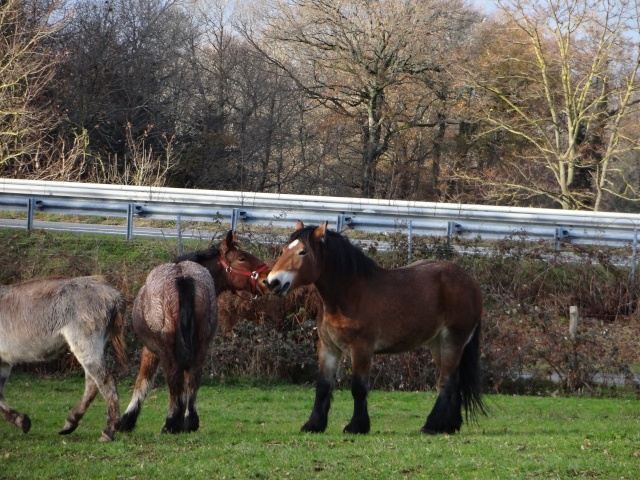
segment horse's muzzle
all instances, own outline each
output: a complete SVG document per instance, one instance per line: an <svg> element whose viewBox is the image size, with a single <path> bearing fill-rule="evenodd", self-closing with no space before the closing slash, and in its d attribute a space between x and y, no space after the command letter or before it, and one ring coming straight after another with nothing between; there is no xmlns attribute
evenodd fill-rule
<svg viewBox="0 0 640 480"><path fill-rule="evenodd" d="M277 278L270 282L269 283L268 279L263 282L265 286L266 286L270 293L280 296L285 296L288 292L290 285L290 281L283 284Z"/></svg>

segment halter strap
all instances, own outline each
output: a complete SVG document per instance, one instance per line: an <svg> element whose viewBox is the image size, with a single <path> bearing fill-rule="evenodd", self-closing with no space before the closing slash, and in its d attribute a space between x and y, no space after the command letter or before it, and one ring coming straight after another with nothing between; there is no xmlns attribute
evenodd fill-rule
<svg viewBox="0 0 640 480"><path fill-rule="evenodd" d="M251 279L252 293L254 294L254 298L256 298L257 286L257 280L259 277L260 273L269 268L267 264L263 264L256 270L252 271L235 269L228 264L220 254L218 257L220 263L228 274L234 273L237 274L250 277Z"/></svg>

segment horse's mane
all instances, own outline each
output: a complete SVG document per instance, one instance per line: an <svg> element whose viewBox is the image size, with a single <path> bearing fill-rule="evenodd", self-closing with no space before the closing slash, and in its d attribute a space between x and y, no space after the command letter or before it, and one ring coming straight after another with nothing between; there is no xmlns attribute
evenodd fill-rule
<svg viewBox="0 0 640 480"><path fill-rule="evenodd" d="M334 273L340 276L344 276L357 275L367 277L372 276L380 267L376 262L365 254L362 249L352 244L348 238L334 231L325 230L324 242L318 242L313 239L313 234L317 226L307 226L292 233L289 240L291 242L297 239L308 245L319 245L318 251L313 253L321 256L327 267L331 268Z"/></svg>
<svg viewBox="0 0 640 480"><path fill-rule="evenodd" d="M183 261L192 261L201 264L207 261L213 260L220 254L220 250L218 246L212 246L204 250L199 250L185 253L179 256L174 259L174 263L179 263Z"/></svg>

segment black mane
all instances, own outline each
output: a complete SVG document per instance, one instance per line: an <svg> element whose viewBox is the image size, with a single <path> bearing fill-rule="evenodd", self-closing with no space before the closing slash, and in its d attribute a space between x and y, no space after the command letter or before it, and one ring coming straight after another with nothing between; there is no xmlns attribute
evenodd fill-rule
<svg viewBox="0 0 640 480"><path fill-rule="evenodd" d="M310 246L315 243L319 246L318 251L313 253L320 256L320 260L337 275L342 276L348 276L355 275L367 277L371 276L380 268L378 264L364 253L362 249L352 244L348 238L334 231L325 230L325 234L324 241L319 243L313 239L313 233L319 227L311 225L303 228L292 233L289 240L291 242L297 239Z"/></svg>
<svg viewBox="0 0 640 480"><path fill-rule="evenodd" d="M204 250L200 250L186 253L179 256L174 259L174 263L179 263L183 261L192 261L196 263L202 264L208 261L215 260L220 252L219 247L215 246L211 246Z"/></svg>

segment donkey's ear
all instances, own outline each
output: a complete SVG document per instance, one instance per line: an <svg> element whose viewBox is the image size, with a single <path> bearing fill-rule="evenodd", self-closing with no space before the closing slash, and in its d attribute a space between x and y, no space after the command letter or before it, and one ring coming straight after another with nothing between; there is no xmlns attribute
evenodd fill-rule
<svg viewBox="0 0 640 480"><path fill-rule="evenodd" d="M300 230L304 228L304 225L302 221L298 219L295 225L295 229L296 231Z"/></svg>
<svg viewBox="0 0 640 480"><path fill-rule="evenodd" d="M317 240L322 241L324 241L328 224L328 221L325 221L324 223L315 229L313 233L313 237Z"/></svg>

